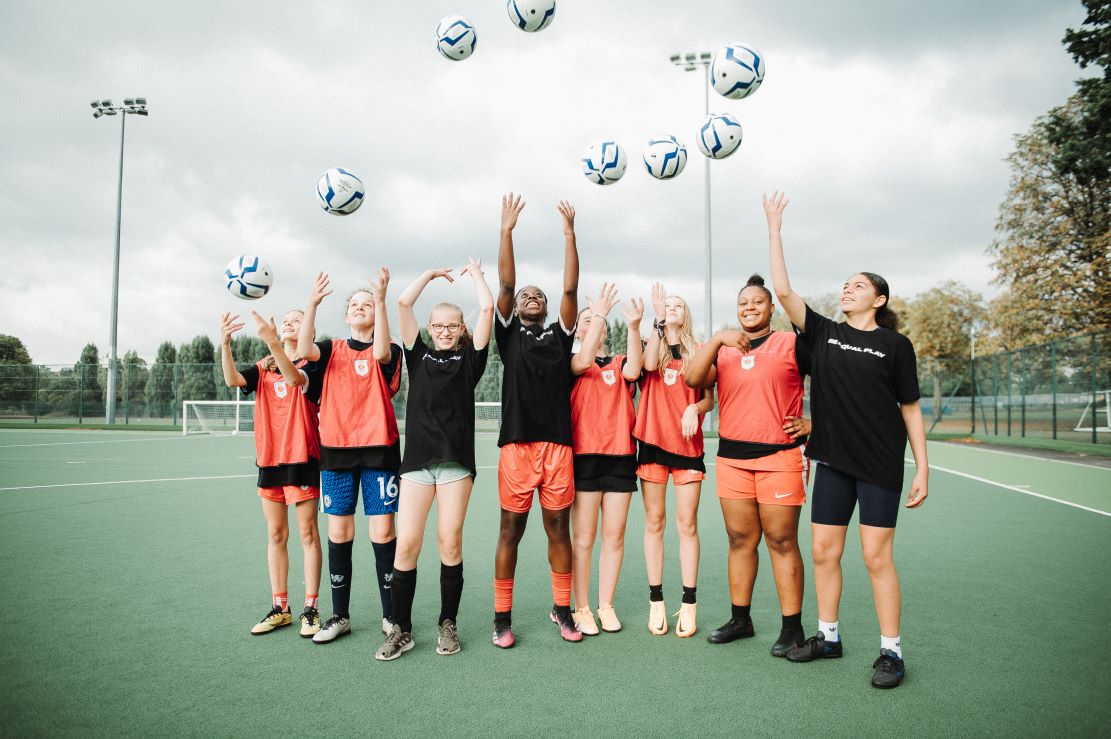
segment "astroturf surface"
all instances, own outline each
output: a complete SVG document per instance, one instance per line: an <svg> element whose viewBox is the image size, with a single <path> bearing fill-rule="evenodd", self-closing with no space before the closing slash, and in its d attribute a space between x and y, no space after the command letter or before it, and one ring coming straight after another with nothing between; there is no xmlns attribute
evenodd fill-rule
<svg viewBox="0 0 1111 739"><path fill-rule="evenodd" d="M187 438L168 433L97 431L0 431L0 582L5 630L0 649L0 723L3 735L433 736L594 734L599 736L790 735L1095 735L1105 733L1111 717L1110 579L1111 529L1111 514L1111 470L930 442L931 472L930 497L920 511L901 511L895 549L904 595L902 635L909 676L898 690L878 691L868 684L880 637L853 521L844 560L844 593L840 612L845 658L798 665L768 655L780 624L770 565L763 550L752 610L758 636L728 645L708 645L704 636L730 616L725 567L726 539L710 471L702 496L698 635L683 639L648 634L640 496L632 504L616 608L625 630L564 644L548 619L551 597L544 532L535 514L520 548L514 607L517 648L502 651L490 645L493 561L498 519L494 438L478 439L479 475L464 531L465 586L459 621L463 652L446 658L435 653L439 591L434 526L421 554L414 614L416 648L391 664L372 659L382 639L372 551L361 520L354 552L353 634L329 645L313 645L292 627L258 638L246 632L269 608L264 527L254 481L251 437ZM670 613L678 609L680 591L675 526L669 518L664 589ZM807 508L799 534L807 571L804 624L809 634L816 628ZM292 524L289 596L296 615L303 595L300 547ZM321 613L330 613L328 592L321 592Z"/></svg>

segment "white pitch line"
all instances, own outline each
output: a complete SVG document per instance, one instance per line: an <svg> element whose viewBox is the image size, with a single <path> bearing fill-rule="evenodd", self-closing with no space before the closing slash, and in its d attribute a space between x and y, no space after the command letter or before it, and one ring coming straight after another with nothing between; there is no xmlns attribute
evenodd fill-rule
<svg viewBox="0 0 1111 739"><path fill-rule="evenodd" d="M940 466L929 464L930 468L990 485L1020 493L1026 495L1058 503L1109 517L1111 517L1111 512L1093 508L1069 501L1038 493L1016 486L1010 485Z"/></svg>
<svg viewBox="0 0 1111 739"><path fill-rule="evenodd" d="M1021 458L1029 460L1048 461L1057 463L1107 471L1111 472L1111 468L1105 466L1039 456L1035 454L1024 454L980 447L970 444L963 444L956 442L936 442L949 444L958 448L967 449L980 452L985 452ZM1051 450L1041 450L1044 451L1053 451Z"/></svg>
<svg viewBox="0 0 1111 739"><path fill-rule="evenodd" d="M254 474L239 474L235 475L166 478L110 481L54 484L7 487L0 488L0 492L10 491L56 488L91 486L169 482L176 481L193 481L226 479L249 478L258 477Z"/></svg>
<svg viewBox="0 0 1111 739"><path fill-rule="evenodd" d="M156 437L133 439L116 439L87 441L22 444L0 445L0 448L44 447L67 445L102 444L111 443L126 443L152 441L177 440L188 438L180 435L169 435L165 437Z"/></svg>

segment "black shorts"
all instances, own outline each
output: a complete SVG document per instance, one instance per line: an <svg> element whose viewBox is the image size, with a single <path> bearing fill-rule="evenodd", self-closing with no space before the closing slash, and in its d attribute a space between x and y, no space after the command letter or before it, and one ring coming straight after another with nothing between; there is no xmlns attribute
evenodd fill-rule
<svg viewBox="0 0 1111 739"><path fill-rule="evenodd" d="M902 493L885 489L859 479L821 463L816 463L811 504L811 522L817 524L840 526L848 526L858 502L860 510L859 523L863 525L895 529Z"/></svg>
<svg viewBox="0 0 1111 739"><path fill-rule="evenodd" d="M619 456L611 455L593 455L586 454L573 456L575 491L596 492L631 493L637 490L637 479L636 475L637 461L634 455Z"/></svg>

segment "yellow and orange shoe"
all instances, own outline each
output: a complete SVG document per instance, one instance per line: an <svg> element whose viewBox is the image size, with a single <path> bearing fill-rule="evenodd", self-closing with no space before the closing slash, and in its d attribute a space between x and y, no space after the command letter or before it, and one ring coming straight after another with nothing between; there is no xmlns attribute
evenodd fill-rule
<svg viewBox="0 0 1111 739"><path fill-rule="evenodd" d="M675 615L679 616L676 623L676 635L681 638L687 638L695 634L697 630L696 617L697 605L694 603L682 603L679 612Z"/></svg>
<svg viewBox="0 0 1111 739"><path fill-rule="evenodd" d="M668 631L668 626L665 602L661 601L650 601L650 611L648 621L648 631L654 635L665 635Z"/></svg>
<svg viewBox="0 0 1111 739"><path fill-rule="evenodd" d="M618 619L612 604L600 604L597 614L600 622L602 631L609 633L615 633L620 631L622 627L622 623Z"/></svg>
<svg viewBox="0 0 1111 739"><path fill-rule="evenodd" d="M250 635L260 635L269 633L279 628L291 625L292 621L292 616L290 610L284 610L279 606L274 606L268 614L250 630Z"/></svg>
<svg viewBox="0 0 1111 739"><path fill-rule="evenodd" d="M583 635L591 636L599 634L599 630L595 620L594 615L588 605L586 607L575 609L572 613L573 620Z"/></svg>

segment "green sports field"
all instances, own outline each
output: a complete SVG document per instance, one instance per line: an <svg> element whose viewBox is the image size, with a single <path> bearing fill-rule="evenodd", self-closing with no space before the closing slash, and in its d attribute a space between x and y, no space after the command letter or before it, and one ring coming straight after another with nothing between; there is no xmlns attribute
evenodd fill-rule
<svg viewBox="0 0 1111 739"><path fill-rule="evenodd" d="M490 645L493 559L498 517L493 436L478 440L480 472L465 531L465 588L460 616L461 654L445 658L434 653L439 590L434 534L422 555L414 613L416 648L392 664L372 659L381 639L372 552L364 528L356 542L352 635L330 645L314 645L291 628L258 638L246 632L269 608L264 526L254 485L251 437L188 437L154 432L0 430L0 581L5 629L1 654L0 724L4 735L430 736L955 735L1046 736L1105 734L1111 722L1111 639L1107 637L1111 600L1111 468L931 442L931 495L922 510L902 512L895 551L904 589L903 641L909 678L895 691L877 691L868 684L879 638L868 582L853 536L845 558L845 592L840 616L845 643L845 658L797 666L768 656L780 624L770 569L764 553L753 606L757 638L722 646L709 645L703 636L730 615L725 572L726 541L710 470L701 508L700 633L691 639L651 636L645 628L647 592L641 547L642 508L634 501L616 606L625 630L566 644L548 620L550 585L542 527L534 519L521 547L514 610L518 647L504 652ZM679 605L677 541L671 529L664 590L672 611ZM300 605L300 546L291 537L291 602ZM804 622L812 633L816 617L809 568ZM809 549L808 525L802 526L804 560Z"/></svg>

